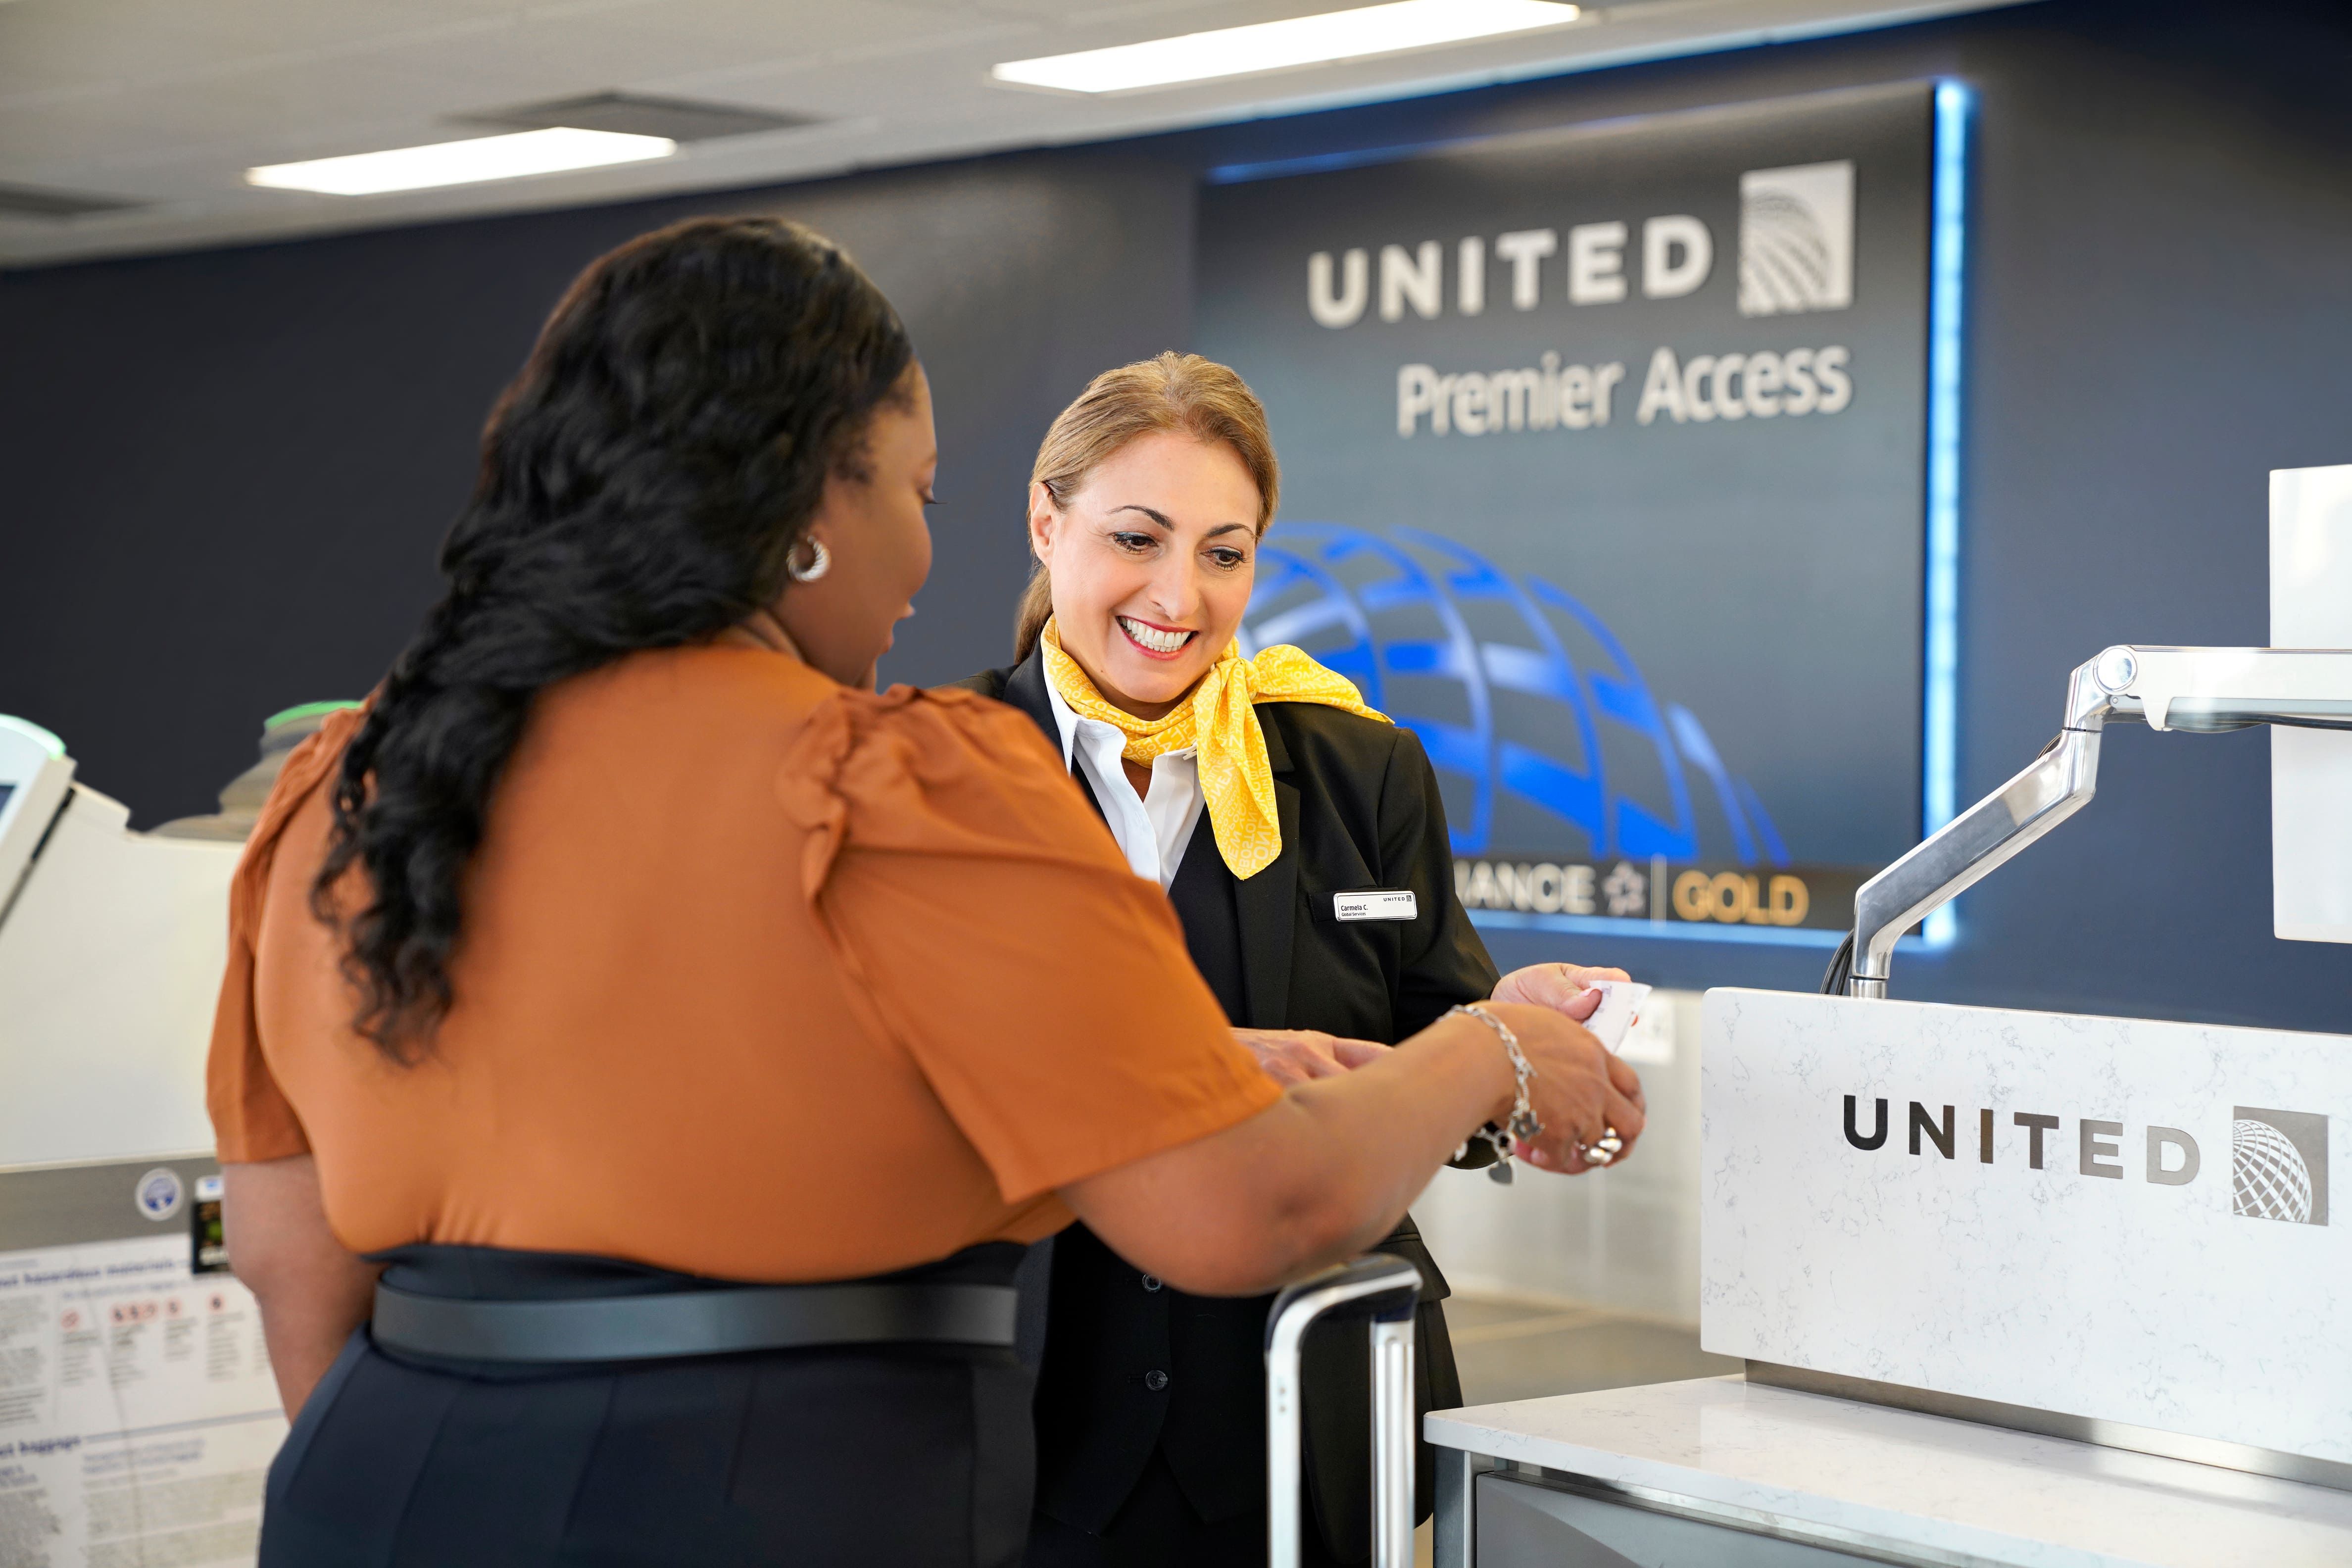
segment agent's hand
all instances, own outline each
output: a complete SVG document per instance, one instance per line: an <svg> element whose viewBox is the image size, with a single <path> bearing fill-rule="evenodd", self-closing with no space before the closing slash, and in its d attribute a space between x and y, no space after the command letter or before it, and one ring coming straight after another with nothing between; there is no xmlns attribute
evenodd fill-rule
<svg viewBox="0 0 2352 1568"><path fill-rule="evenodd" d="M1233 1031L1235 1040L1254 1054L1261 1069L1276 1083L1286 1087L1322 1078L1338 1077L1386 1055L1392 1047L1373 1042L1336 1037L1319 1031L1236 1029Z"/></svg>
<svg viewBox="0 0 2352 1568"><path fill-rule="evenodd" d="M1523 1003L1495 1002L1486 1005L1512 1029L1536 1076L1530 1090L1534 1109L1545 1130L1532 1142L1516 1144L1516 1154L1539 1169L1573 1174L1601 1167L1584 1161L1577 1147L1595 1144L1612 1128L1622 1144L1612 1163L1621 1163L1630 1155L1646 1122L1638 1074L1580 1026L1554 1008ZM1499 1126L1507 1124L1513 1101L1507 1097L1492 1120Z"/></svg>
<svg viewBox="0 0 2352 1568"><path fill-rule="evenodd" d="M1630 975L1621 969L1554 963L1526 966L1500 978L1492 995L1495 1001L1547 1006L1580 1023L1589 1020L1602 1000L1597 984L1605 981L1630 981ZM1632 1079L1629 1096L1645 1112L1646 1101L1636 1075L1629 1068L1623 1077Z"/></svg>
<svg viewBox="0 0 2352 1568"><path fill-rule="evenodd" d="M1601 994L1591 987L1601 981L1630 981L1630 974L1620 969L1553 963L1525 966L1501 977L1491 996L1496 1002L1524 1004L1549 1007L1580 1023L1589 1018L1601 1002Z"/></svg>

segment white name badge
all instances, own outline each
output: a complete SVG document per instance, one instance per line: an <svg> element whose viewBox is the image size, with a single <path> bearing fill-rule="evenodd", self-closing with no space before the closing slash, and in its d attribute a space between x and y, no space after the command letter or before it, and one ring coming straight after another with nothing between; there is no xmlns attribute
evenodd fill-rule
<svg viewBox="0 0 2352 1568"><path fill-rule="evenodd" d="M1409 921L1417 919L1417 898L1412 890L1377 890L1337 893L1334 897L1335 916L1340 921Z"/></svg>

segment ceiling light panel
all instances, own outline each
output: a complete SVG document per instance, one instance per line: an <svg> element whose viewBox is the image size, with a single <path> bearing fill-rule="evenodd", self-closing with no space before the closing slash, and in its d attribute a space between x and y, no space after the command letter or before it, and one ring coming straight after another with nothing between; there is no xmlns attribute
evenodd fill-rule
<svg viewBox="0 0 2352 1568"><path fill-rule="evenodd" d="M1129 91L1382 55L1565 26L1579 18L1579 7L1551 0L1397 0L1385 4L1186 35L1129 45L997 64L990 75L1006 84L1091 94Z"/></svg>
<svg viewBox="0 0 2352 1568"><path fill-rule="evenodd" d="M671 156L677 145L667 138L573 128L553 128L247 169L246 182L257 186L343 195L361 195L441 187L650 161Z"/></svg>

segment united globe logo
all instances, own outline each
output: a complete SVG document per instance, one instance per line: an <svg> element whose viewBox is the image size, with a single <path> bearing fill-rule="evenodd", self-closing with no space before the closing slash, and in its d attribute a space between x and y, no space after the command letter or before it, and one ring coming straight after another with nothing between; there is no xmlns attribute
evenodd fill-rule
<svg viewBox="0 0 2352 1568"><path fill-rule="evenodd" d="M2232 1124L2232 1213L2242 1216L2322 1226L2327 1224L2328 1120L2325 1115L2259 1108L2235 1107Z"/></svg>
<svg viewBox="0 0 2352 1568"><path fill-rule="evenodd" d="M1851 160L1747 172L1740 179L1741 204L1738 305L1741 315L1753 316L1847 309L1853 301L1853 203L1854 166Z"/></svg>
<svg viewBox="0 0 2352 1568"><path fill-rule="evenodd" d="M2237 1214L2308 1224L2314 1200L2309 1173L2294 1143L2267 1121L2241 1120L2232 1123L2233 1209Z"/></svg>
<svg viewBox="0 0 2352 1568"><path fill-rule="evenodd" d="M1561 841L1563 825L1579 830L1591 857L1786 867L1790 858L1758 792L1725 763L1696 713L1655 697L1623 643L1578 598L1541 577L1511 574L1456 541L1403 526L1382 532L1333 523L1286 521L1261 548L1255 591L1238 639L1244 657L1275 643L1294 643L1355 683L1366 700L1419 737L1444 786L1453 848L1458 857Z"/></svg>

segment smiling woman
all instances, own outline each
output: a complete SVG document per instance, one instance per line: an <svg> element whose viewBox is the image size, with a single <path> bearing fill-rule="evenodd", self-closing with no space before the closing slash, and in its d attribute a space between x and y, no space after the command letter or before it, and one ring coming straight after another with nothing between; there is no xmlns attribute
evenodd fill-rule
<svg viewBox="0 0 2352 1568"><path fill-rule="evenodd" d="M1347 1077L1452 1006L1493 995L1588 1016L1599 996L1580 981L1617 973L1547 965L1500 981L1453 889L1446 827L1434 776L1415 738L1362 703L1354 686L1293 647L1273 647L1244 661L1234 645L1278 492L1278 469L1260 403L1232 370L1197 356L1169 353L1100 375L1053 424L1034 467L1026 522L1037 568L1016 618L1016 665L961 683L1024 710L1056 749L1134 871L1167 890L1192 959L1242 1041L1278 1082ZM1080 1223L1024 1265L1024 1289L1048 1300L1038 1401L1038 1510L1027 1552L1032 1568L1263 1563L1265 1530L1262 1342L1269 1299L1187 1295ZM1305 1407L1314 1564L1367 1560L1369 1387L1353 1340L1308 1341ZM1423 1409L1460 1403L1440 1301L1446 1289L1409 1218L1380 1246L1423 1271L1416 1393ZM1640 1091L1630 1068L1597 1054L1634 1110Z"/></svg>
<svg viewBox="0 0 2352 1568"><path fill-rule="evenodd" d="M1027 659L1049 619L1064 609L1057 630L1082 665L1114 686L1147 717L1159 717L1202 676L1235 631L1250 595L1256 543L1275 515L1279 469L1261 405L1236 374L1200 356L1171 353L1105 373L1054 423L1032 470L1029 533L1037 565L1016 616L1015 659Z"/></svg>
<svg viewBox="0 0 2352 1568"><path fill-rule="evenodd" d="M1258 479L1233 447L1179 431L1160 431L1135 439L1102 462L1087 489L1062 500L1050 479L1034 484L1030 522L1033 547L1055 595L1056 640L1130 710L1150 720L1161 717L1204 676L1232 637L1251 595L1253 558L1263 524Z"/></svg>

